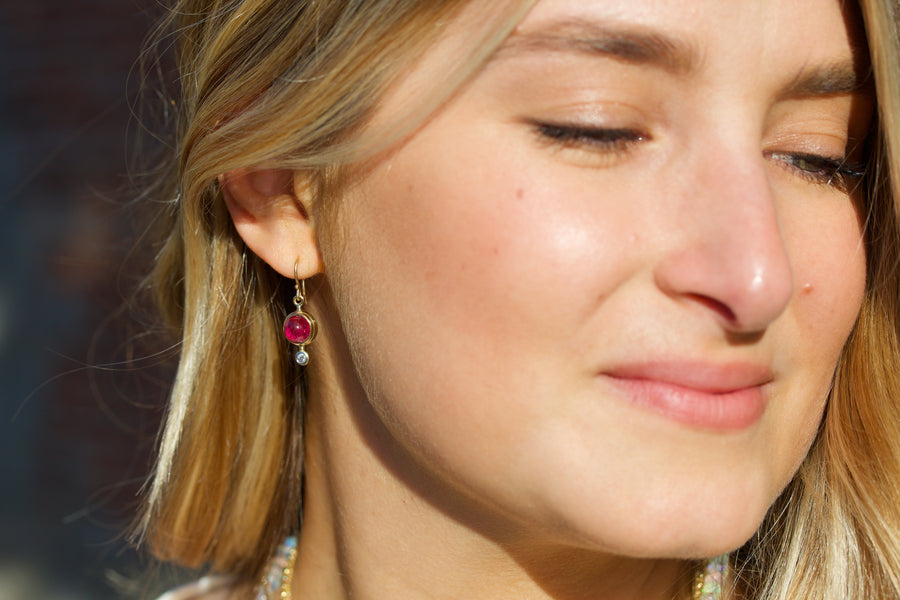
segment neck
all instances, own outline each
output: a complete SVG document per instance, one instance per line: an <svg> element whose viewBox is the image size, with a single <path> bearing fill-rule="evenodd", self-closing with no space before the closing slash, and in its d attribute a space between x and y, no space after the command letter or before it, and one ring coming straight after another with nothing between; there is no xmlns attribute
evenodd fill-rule
<svg viewBox="0 0 900 600"><path fill-rule="evenodd" d="M673 560L647 560L615 556L574 544L563 536L526 524L442 481L399 446L363 394L352 367L333 356L316 366L333 372L312 372L306 419L304 518L293 585L294 600L380 600L388 597L400 600L480 599L629 600L671 599L691 574L687 563ZM316 347L317 354L330 350L324 344Z"/></svg>

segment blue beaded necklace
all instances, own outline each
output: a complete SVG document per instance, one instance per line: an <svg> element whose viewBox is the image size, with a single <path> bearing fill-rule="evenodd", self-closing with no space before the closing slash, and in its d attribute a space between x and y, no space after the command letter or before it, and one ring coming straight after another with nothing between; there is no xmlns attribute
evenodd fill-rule
<svg viewBox="0 0 900 600"><path fill-rule="evenodd" d="M294 534L284 540L269 563L262 579L254 590L253 600L288 600L291 596L291 585L293 573L293 567L297 553L297 538Z"/></svg>
<svg viewBox="0 0 900 600"><path fill-rule="evenodd" d="M293 574L293 567L297 553L297 537L293 535L286 538L270 561L263 577L254 591L254 600L289 600L291 596L291 586ZM709 559L702 570L698 571L693 591L693 600L721 600L728 575L728 554Z"/></svg>
<svg viewBox="0 0 900 600"><path fill-rule="evenodd" d="M697 573L694 589L693 600L722 600L728 576L729 555L725 554L711 559L706 562L705 567Z"/></svg>

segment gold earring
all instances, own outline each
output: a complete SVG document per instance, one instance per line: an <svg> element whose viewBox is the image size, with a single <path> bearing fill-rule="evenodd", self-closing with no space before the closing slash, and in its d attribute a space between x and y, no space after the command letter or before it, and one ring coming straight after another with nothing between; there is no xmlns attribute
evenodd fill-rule
<svg viewBox="0 0 900 600"><path fill-rule="evenodd" d="M299 256L294 264L295 295L293 301L296 309L286 317L283 324L284 334L289 343L299 347L294 357L299 366L306 366L310 359L309 355L306 350L306 345L312 342L316 336L317 326L315 319L309 314L302 310L306 300L305 280L300 280L298 274Z"/></svg>

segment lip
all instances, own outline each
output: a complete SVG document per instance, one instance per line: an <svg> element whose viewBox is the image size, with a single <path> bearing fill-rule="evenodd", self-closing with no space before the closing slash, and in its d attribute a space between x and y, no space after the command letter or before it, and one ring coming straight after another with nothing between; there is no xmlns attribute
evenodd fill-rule
<svg viewBox="0 0 900 600"><path fill-rule="evenodd" d="M771 370L765 366L747 363L714 364L690 362L652 362L619 366L603 371L600 375L623 394L629 402L680 423L699 428L727 431L746 429L759 421L765 411L767 399L764 387L773 380Z"/></svg>

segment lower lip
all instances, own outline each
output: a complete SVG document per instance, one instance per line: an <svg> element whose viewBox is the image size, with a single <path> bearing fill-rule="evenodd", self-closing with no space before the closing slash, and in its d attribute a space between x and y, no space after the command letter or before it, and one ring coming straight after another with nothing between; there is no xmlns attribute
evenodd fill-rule
<svg viewBox="0 0 900 600"><path fill-rule="evenodd" d="M628 378L605 376L607 380L624 393L633 404L649 409L665 417L683 424L699 428L719 430L740 430L748 428L760 420L765 410L765 397L760 386L753 386L722 392L710 392L650 379Z"/></svg>

